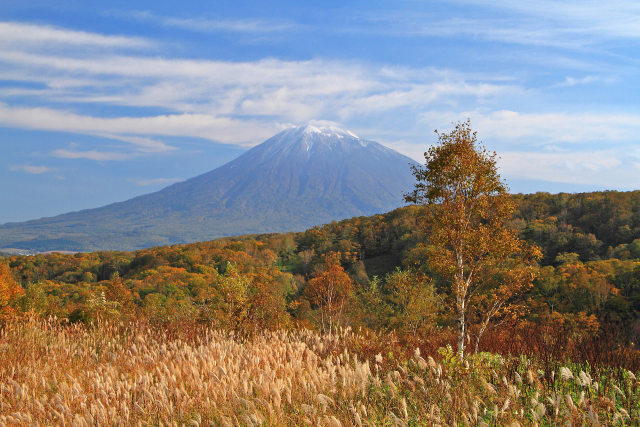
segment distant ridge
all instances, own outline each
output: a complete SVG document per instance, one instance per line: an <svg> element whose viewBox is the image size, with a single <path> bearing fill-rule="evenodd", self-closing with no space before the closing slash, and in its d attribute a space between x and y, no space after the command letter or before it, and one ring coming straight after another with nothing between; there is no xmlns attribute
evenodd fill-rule
<svg viewBox="0 0 640 427"><path fill-rule="evenodd" d="M383 213L403 205L402 194L412 188L414 180L409 167L413 160L375 142L361 139L351 132L336 127L308 124L284 130L230 162L210 172L170 186L156 192L106 206L20 223L10 223L0 226L0 248L7 247L41 251L57 250L78 251L107 250L131 250L153 246L200 241L231 235L304 230L312 226L355 216Z"/></svg>

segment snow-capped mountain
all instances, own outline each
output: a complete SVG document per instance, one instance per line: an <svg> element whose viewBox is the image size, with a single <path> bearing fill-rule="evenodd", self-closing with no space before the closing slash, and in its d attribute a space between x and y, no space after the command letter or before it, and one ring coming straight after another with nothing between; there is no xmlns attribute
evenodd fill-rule
<svg viewBox="0 0 640 427"><path fill-rule="evenodd" d="M315 126L311 124L287 129L251 149L236 159L212 171L156 192L106 206L23 223L0 225L0 247L8 247L41 250L59 250L134 249L158 245L198 241L231 235L302 230L312 226L355 216L386 212L402 205L402 194L412 188L414 181L409 165L416 164L413 160L375 142L363 140L352 133L332 126Z"/></svg>

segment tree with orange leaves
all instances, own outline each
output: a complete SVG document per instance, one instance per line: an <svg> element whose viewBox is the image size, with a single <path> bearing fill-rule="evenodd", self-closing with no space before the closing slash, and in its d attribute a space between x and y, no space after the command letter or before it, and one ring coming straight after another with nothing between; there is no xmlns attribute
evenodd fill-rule
<svg viewBox="0 0 640 427"><path fill-rule="evenodd" d="M486 307L477 330L476 344L492 319L506 308L514 296L531 286L534 275L533 267L541 255L539 249L519 239L508 223L515 211L515 205L497 171L495 153L490 153L477 140L476 132L472 131L470 121L458 123L450 133L438 133L438 142L425 153L425 165L411 167L417 181L414 190L404 196L407 202L425 205L422 225L428 238L427 253L429 266L450 286L455 305L458 327L458 355L463 359L468 333L470 308L478 303Z"/></svg>
<svg viewBox="0 0 640 427"><path fill-rule="evenodd" d="M353 290L353 283L350 277L344 270L340 263L341 253L331 252L324 256L324 262L311 279L304 291L310 302L319 308L322 330L331 334L337 325L341 322L345 306Z"/></svg>
<svg viewBox="0 0 640 427"><path fill-rule="evenodd" d="M24 294L24 290L16 281L8 264L0 261L0 318L5 317L9 317L14 314L14 310L11 305L15 300L15 299Z"/></svg>

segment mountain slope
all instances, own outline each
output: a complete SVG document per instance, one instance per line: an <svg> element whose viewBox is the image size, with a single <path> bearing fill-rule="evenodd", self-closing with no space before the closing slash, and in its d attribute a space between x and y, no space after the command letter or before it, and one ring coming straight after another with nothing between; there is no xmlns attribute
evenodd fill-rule
<svg viewBox="0 0 640 427"><path fill-rule="evenodd" d="M409 167L415 161L375 142L362 140L350 132L332 127L319 127L308 125L285 130L219 168L156 192L106 206L22 223L11 223L0 226L0 246L39 250L82 250L115 249L127 250L166 244L191 242L229 235L302 230L311 226L349 217L385 212L402 205L402 194L412 188L414 180Z"/></svg>

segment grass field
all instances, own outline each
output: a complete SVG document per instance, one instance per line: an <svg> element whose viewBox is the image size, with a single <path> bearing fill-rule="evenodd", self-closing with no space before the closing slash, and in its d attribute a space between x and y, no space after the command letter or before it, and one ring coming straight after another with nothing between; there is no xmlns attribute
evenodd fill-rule
<svg viewBox="0 0 640 427"><path fill-rule="evenodd" d="M268 332L248 338L209 329L168 331L141 324L97 326L93 328L50 321L20 321L5 324L0 335L0 425L329 425L566 425L634 425L640 417L640 390L634 374L622 369L591 369L587 366L567 364L551 372L540 371L534 361L521 357L508 360L493 354L474 355L462 362L447 347L432 355L420 355L418 350L408 357L390 354L366 354L366 338L347 330L331 337L304 330Z"/></svg>

